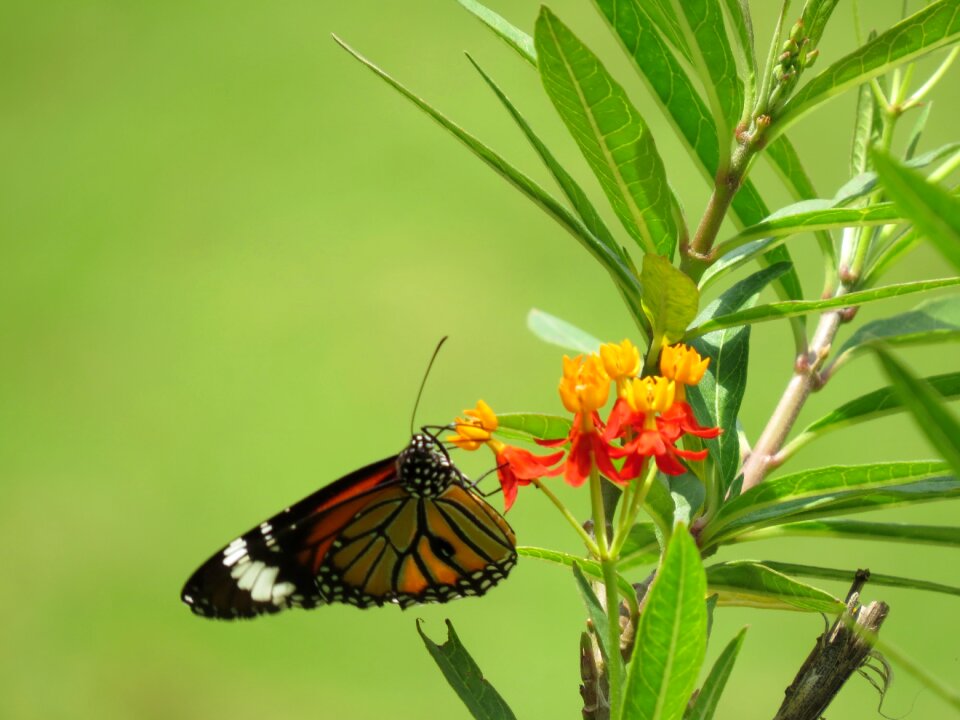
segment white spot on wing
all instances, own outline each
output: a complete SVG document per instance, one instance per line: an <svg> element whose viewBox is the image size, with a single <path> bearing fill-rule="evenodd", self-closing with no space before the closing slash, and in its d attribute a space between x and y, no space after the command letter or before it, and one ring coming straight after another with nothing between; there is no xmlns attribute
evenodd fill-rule
<svg viewBox="0 0 960 720"><path fill-rule="evenodd" d="M251 590L251 596L254 601L259 602L266 602L272 600L272 590L279 571L278 567L266 567L258 574Z"/></svg>

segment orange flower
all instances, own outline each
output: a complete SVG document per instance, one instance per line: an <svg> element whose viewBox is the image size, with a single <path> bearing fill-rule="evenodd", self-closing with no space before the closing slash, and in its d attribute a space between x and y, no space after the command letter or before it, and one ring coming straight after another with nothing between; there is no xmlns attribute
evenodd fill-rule
<svg viewBox="0 0 960 720"><path fill-rule="evenodd" d="M673 380L677 383L677 400L685 401L684 385L698 385L710 363L710 357L702 358L696 350L683 344L671 345L662 348L660 362L660 370L663 377Z"/></svg>
<svg viewBox="0 0 960 720"><path fill-rule="evenodd" d="M455 422L456 433L447 437L448 441L465 450L472 451L477 449L482 445L487 445L495 455L497 466L497 473L504 496L505 513L511 508L516 498L519 486L529 485L532 480L540 477L557 475L562 471L562 467L550 468L562 458L562 451L546 456L538 456L523 449L507 445L491 436L499 425L496 414L484 400L479 400L475 408L463 411L466 417L458 417Z"/></svg>

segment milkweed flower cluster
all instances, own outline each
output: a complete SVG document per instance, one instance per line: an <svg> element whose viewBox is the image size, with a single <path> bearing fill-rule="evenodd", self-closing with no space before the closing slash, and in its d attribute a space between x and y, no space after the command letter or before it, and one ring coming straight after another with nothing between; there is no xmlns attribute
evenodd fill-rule
<svg viewBox="0 0 960 720"><path fill-rule="evenodd" d="M687 471L682 460L701 461L707 456L707 450L689 450L676 446L685 435L714 439L722 429L700 426L686 398L686 387L699 384L709 364L709 358L703 358L692 348L684 345L664 346L660 359L660 374L640 377L641 363L639 350L628 340L604 344L597 353L563 358L563 371L558 390L563 405L573 416L567 437L535 441L545 447L563 448L545 457L504 443L493 436L499 425L496 413L482 400L454 421L455 433L446 439L464 450L476 450L484 444L493 451L507 510L513 505L519 487L543 477L561 475L572 486L581 486L595 469L612 481L624 485L642 475L651 457L663 473L677 475ZM600 412L608 403L612 389L615 394L614 403L604 422Z"/></svg>

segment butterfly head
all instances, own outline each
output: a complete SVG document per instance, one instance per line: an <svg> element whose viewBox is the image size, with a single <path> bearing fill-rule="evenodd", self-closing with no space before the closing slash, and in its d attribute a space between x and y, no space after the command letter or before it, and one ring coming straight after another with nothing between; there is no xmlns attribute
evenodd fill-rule
<svg viewBox="0 0 960 720"><path fill-rule="evenodd" d="M398 456L396 461L398 474L401 485L412 495L419 497L436 497L448 489L451 484L463 481L459 471L453 464L442 447L433 436L425 433L413 434L408 445Z"/></svg>

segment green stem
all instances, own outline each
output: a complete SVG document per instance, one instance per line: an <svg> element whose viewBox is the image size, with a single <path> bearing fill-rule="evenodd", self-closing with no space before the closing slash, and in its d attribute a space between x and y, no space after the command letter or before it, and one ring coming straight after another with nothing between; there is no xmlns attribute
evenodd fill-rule
<svg viewBox="0 0 960 720"><path fill-rule="evenodd" d="M610 718L619 718L621 702L621 687L622 659L620 655L620 622L619 617L620 599L616 569L616 561L609 553L610 548L606 530L606 519L602 494L602 478L599 473L595 463L591 464L590 485L595 537L599 552L599 559L603 570L606 608L608 618L607 659L607 673L609 692Z"/></svg>
<svg viewBox="0 0 960 720"><path fill-rule="evenodd" d="M589 552L595 557L599 557L600 551L597 545L594 541L586 532L573 514L552 491L538 479L531 479L532 484L544 493L553 504L561 513L568 522L575 530L584 542Z"/></svg>

